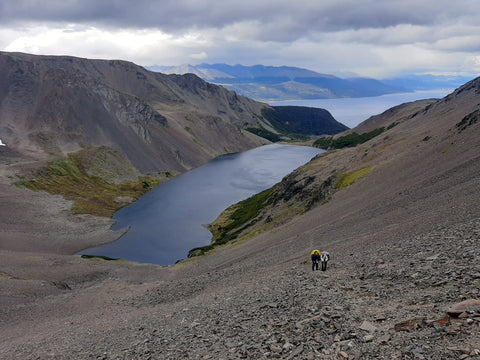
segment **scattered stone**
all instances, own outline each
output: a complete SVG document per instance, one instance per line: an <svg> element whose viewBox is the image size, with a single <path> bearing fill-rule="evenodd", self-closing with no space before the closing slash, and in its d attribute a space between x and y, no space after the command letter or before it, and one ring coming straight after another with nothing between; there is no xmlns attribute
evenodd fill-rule
<svg viewBox="0 0 480 360"><path fill-rule="evenodd" d="M114 199L114 202L121 204L129 204L135 201L136 199L132 198L134 197L126 196L119 196Z"/></svg>
<svg viewBox="0 0 480 360"><path fill-rule="evenodd" d="M426 319L424 318L415 318L399 323L395 324L394 328L396 332L397 331L408 331L417 330L418 328L425 327L426 325Z"/></svg>
<svg viewBox="0 0 480 360"><path fill-rule="evenodd" d="M54 281L51 283L56 287L61 290L72 290L70 286L66 283L61 281L56 282Z"/></svg>
<svg viewBox="0 0 480 360"><path fill-rule="evenodd" d="M278 306L278 304L276 303L267 303L269 304L265 304L264 307L277 308Z"/></svg>
<svg viewBox="0 0 480 360"><path fill-rule="evenodd" d="M438 287L442 286L449 283L448 282L447 280L442 280L440 281L439 281L433 284L433 286Z"/></svg>
<svg viewBox="0 0 480 360"><path fill-rule="evenodd" d="M360 326L360 329L366 331L371 332L375 332L377 329L374 325L369 322L365 320Z"/></svg>
<svg viewBox="0 0 480 360"><path fill-rule="evenodd" d="M382 345L386 344L390 341L391 337L389 334L384 334L386 335L383 335L379 338L378 339L377 343Z"/></svg>
<svg viewBox="0 0 480 360"><path fill-rule="evenodd" d="M270 351L274 353L282 353L282 347L280 347L280 346L276 344L272 344L271 346L270 344Z"/></svg>
<svg viewBox="0 0 480 360"><path fill-rule="evenodd" d="M286 359L288 360L293 359L295 359L303 352L304 348L302 343L301 345L296 348Z"/></svg>
<svg viewBox="0 0 480 360"><path fill-rule="evenodd" d="M461 348L455 346L453 347L448 347L447 349L453 352L459 353L462 354L466 354L470 352L470 350L469 349Z"/></svg>
<svg viewBox="0 0 480 360"><path fill-rule="evenodd" d="M427 325L432 326L439 325L437 326L442 326L450 324L450 316L448 315L447 314L444 318L436 320L431 320L427 321Z"/></svg>
<svg viewBox="0 0 480 360"><path fill-rule="evenodd" d="M373 341L374 337L375 339L374 335L368 334L369 335L365 335L363 339L365 343L366 342L370 342Z"/></svg>
<svg viewBox="0 0 480 360"><path fill-rule="evenodd" d="M461 313L468 312L479 312L480 314L480 300L473 299L469 299L456 304L446 310L447 314L453 317L459 317Z"/></svg>
<svg viewBox="0 0 480 360"><path fill-rule="evenodd" d="M132 330L126 337L116 340L117 332L104 333L108 343L118 345L92 349L89 358L94 359L108 349L108 359L190 359L211 360L256 359L260 360L277 359L323 359L330 360L391 359L417 360L458 359L463 356L468 360L480 359L478 333L480 326L480 313L475 306L459 308L455 302L475 298L477 284L469 274L480 272L480 247L476 235L472 235L470 248L463 249L453 262L440 256L437 261L427 262L422 258L425 246L433 247L435 252L457 254L458 241L444 241L443 230L441 236L436 233L426 240L406 239L402 246L388 246L372 254L362 252L362 264L357 267L355 258L338 259L339 266L331 271L329 279L310 276L310 263L296 268L281 268L274 274L253 273L252 278L244 278L243 273L212 271L206 277L193 277L179 285L172 281L155 282L155 287L128 299L117 311L125 311L125 306L140 309L151 315L138 322L123 325ZM45 353L35 356L33 347L29 354L24 350L18 358L46 358ZM238 287L223 286L223 281L239 282ZM443 313L446 308L453 309L458 317ZM368 275L368 281L359 281L359 272ZM80 287L69 279L73 293ZM376 256L384 260L387 267L379 266ZM209 282L215 283L215 292L205 291L211 287ZM442 280L448 281L441 287L432 286ZM50 290L61 293L47 281ZM61 296L71 296L72 292L62 292ZM132 284L130 291L135 292L137 287ZM413 281L411 274L419 274Z"/></svg>
<svg viewBox="0 0 480 360"><path fill-rule="evenodd" d="M425 359L424 352L422 349L415 349L411 351L411 354L417 359Z"/></svg>

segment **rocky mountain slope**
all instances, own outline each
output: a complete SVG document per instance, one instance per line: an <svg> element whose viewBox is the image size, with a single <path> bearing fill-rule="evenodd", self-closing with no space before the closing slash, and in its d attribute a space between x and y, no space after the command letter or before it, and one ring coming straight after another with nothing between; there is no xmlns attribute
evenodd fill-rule
<svg viewBox="0 0 480 360"><path fill-rule="evenodd" d="M122 151L140 172L171 171L183 171L200 165L213 157L226 153L240 151L259 145L263 141L240 131L244 123L258 123L256 116L265 105L237 95L221 87L209 84L192 75L183 76L154 73L131 63L120 61L91 60L69 57L52 57L0 52L0 137L7 146L34 158L49 158L62 155L90 147L106 146Z"/></svg>
<svg viewBox="0 0 480 360"><path fill-rule="evenodd" d="M241 151L269 142L244 131L245 128L266 129L274 133L280 133L262 115L262 109L270 107L204 81L192 74L180 75L167 75L149 71L132 63L112 60L93 60L70 57L36 56L25 54L2 52L0 58L0 140L19 152L37 159L60 157L73 152L90 147L106 146L124 153L132 164L142 173L164 171L181 172L196 167L221 154ZM321 121L316 121L317 131L323 127ZM295 111L291 115L290 122L295 122Z"/></svg>
<svg viewBox="0 0 480 360"><path fill-rule="evenodd" d="M478 205L480 194L480 79L475 79L441 100L408 104L376 118L374 126L391 127L380 135L358 146L327 153L287 176L273 191L271 200L249 228L238 237L241 241L218 248L208 254L168 267L78 258L70 255L59 234L65 230L60 223L48 223L43 230L49 233L51 241L31 242L30 252L21 252L14 248L15 239L5 240L0 256L0 357L32 359L280 359L480 359L480 213ZM313 248L330 251L332 258L326 272L310 270L309 255ZM45 199L40 193L31 206ZM99 231L89 241L98 240L103 232ZM30 220L23 231L31 231L33 226ZM12 229L11 234L20 235L21 229ZM23 209L10 209L18 214Z"/></svg>

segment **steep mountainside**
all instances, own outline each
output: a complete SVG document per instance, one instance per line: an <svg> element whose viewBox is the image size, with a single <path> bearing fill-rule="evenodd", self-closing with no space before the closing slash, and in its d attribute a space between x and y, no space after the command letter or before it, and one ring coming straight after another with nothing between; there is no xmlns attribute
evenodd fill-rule
<svg viewBox="0 0 480 360"><path fill-rule="evenodd" d="M240 151L259 145L263 141L241 131L243 123L258 123L256 116L265 105L237 95L221 87L209 84L195 76L165 75L151 72L131 63L120 61L89 60L70 57L54 57L9 53L0 53L0 139L13 149L36 158L59 156L88 147L107 146L122 151L141 172L168 171L183 171L199 165L211 158L225 153Z"/></svg>
<svg viewBox="0 0 480 360"><path fill-rule="evenodd" d="M140 172L174 171L181 172L198 166L219 155L245 150L269 142L242 129L265 129L278 135L283 131L275 129L260 113L269 106L238 95L220 86L207 83L193 74L179 75L167 75L149 71L130 62L111 60L92 60L70 57L37 56L17 53L0 53L0 139L12 149L37 159L60 157L72 152L91 147L107 146L121 151ZM314 124L316 129L331 128L331 123L322 124L321 119ZM294 123L298 114L291 110L289 122Z"/></svg>
<svg viewBox="0 0 480 360"><path fill-rule="evenodd" d="M288 133L307 135L312 135L335 134L342 132L348 129L348 127L336 121L333 117L327 110L315 108L295 106L274 106L271 108L264 108L262 112L263 117L267 119L278 130ZM322 123L322 128L317 125ZM291 120L295 118L295 122Z"/></svg>

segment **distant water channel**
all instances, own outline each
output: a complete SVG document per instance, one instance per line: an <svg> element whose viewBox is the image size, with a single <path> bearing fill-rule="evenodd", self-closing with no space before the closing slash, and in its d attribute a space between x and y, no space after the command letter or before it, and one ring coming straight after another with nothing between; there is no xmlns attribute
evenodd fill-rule
<svg viewBox="0 0 480 360"><path fill-rule="evenodd" d="M132 261L165 265L174 264L177 260L186 258L189 250L210 244L211 234L205 225L213 222L224 209L233 204L272 186L293 170L307 162L323 150L310 147L274 144L239 153L221 156L198 168L181 175L157 187L143 196L134 203L116 212L114 216L116 223L111 229L116 230L129 227L128 232L115 242L83 251L81 254L85 254L126 259Z"/></svg>
<svg viewBox="0 0 480 360"><path fill-rule="evenodd" d="M323 108L329 111L336 120L351 128L354 127L371 116L379 114L390 108L403 103L424 99L435 98L442 98L452 92L454 89L439 89L435 90L418 91L405 93L397 93L373 97L351 98L318 99L306 100L275 101L270 102L271 105L279 106L286 105L305 106Z"/></svg>

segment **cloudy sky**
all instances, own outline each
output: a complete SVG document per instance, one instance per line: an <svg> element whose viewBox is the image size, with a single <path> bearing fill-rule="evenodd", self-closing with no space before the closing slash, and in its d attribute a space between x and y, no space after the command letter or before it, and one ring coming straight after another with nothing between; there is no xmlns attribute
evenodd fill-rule
<svg viewBox="0 0 480 360"><path fill-rule="evenodd" d="M460 74L476 76L480 74L480 3L476 0L234 0L2 0L0 4L0 51L18 51L37 54L70 55L91 58L130 60L142 66L211 63L219 63L251 65L259 64L275 66L286 65L306 68L320 72L339 75L352 73L379 78L408 73Z"/></svg>

